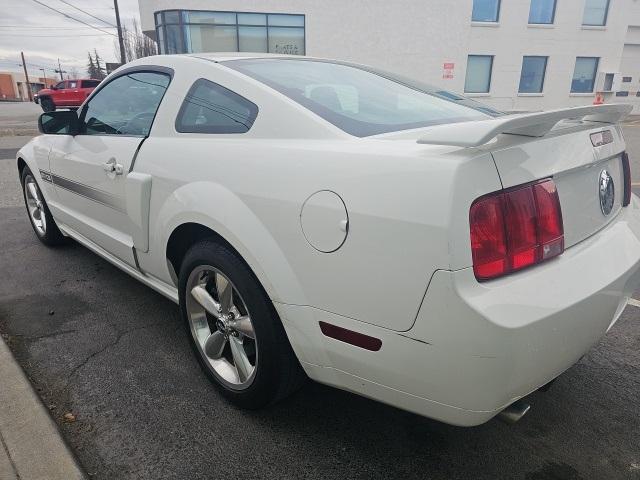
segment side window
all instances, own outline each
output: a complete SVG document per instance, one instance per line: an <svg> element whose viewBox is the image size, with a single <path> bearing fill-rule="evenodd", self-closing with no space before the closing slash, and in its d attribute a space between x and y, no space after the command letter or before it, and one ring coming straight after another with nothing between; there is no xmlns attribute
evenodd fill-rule
<svg viewBox="0 0 640 480"><path fill-rule="evenodd" d="M65 86L66 82L65 81L61 81L55 85L55 89L62 89L66 88Z"/></svg>
<svg viewBox="0 0 640 480"><path fill-rule="evenodd" d="M66 88L78 88L78 82L76 81L68 81L68 87Z"/></svg>
<svg viewBox="0 0 640 480"><path fill-rule="evenodd" d="M82 83L82 88L94 88L98 86L100 82L99 80L83 80Z"/></svg>
<svg viewBox="0 0 640 480"><path fill-rule="evenodd" d="M199 79L193 85L187 94L176 119L175 126L177 131L183 133L207 133L220 134L245 133L252 127L258 112L258 108L255 104L222 86L204 79Z"/></svg>
<svg viewBox="0 0 640 480"><path fill-rule="evenodd" d="M121 76L108 83L95 95L84 109L81 117L83 134L92 135L118 135L145 136L149 134L156 112L170 82L170 76L164 73L156 72L133 72Z"/></svg>

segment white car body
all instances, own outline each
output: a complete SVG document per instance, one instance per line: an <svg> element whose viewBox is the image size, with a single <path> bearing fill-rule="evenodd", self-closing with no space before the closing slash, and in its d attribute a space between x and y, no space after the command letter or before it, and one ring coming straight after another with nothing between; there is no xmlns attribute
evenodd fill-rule
<svg viewBox="0 0 640 480"><path fill-rule="evenodd" d="M640 280L640 202L636 198L624 209L618 194L613 212L606 218L599 209L597 177L606 167L621 190L624 181L619 157L626 148L618 122L628 111L625 106L576 112L528 116L518 124L511 117L401 131L360 138L348 134L268 86L224 66L233 56L157 56L131 62L124 69L158 66L172 70L172 78L148 137L41 135L19 150L18 157L34 174L60 230L173 301L178 302L176 267L171 264L172 237L210 229L229 243L251 267L274 305L297 357L309 378L452 424L469 426L483 423L520 398L545 385L579 360L615 323ZM564 222L565 252L556 259L486 283L475 280L470 242L469 211L474 200L486 194L552 176L559 192ZM206 78L254 102L260 111L251 129L243 134L177 133L174 121L187 91L197 78ZM373 352L323 335L320 321L379 339L382 347ZM590 134L610 130L614 141L594 148ZM105 172L103 165L114 159L123 168L123 175ZM556 123L567 118L587 116L583 121Z"/></svg>

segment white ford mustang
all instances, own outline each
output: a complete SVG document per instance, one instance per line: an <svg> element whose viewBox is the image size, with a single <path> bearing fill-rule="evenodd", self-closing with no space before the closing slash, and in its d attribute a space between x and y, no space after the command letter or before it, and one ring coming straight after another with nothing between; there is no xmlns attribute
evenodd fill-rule
<svg viewBox="0 0 640 480"><path fill-rule="evenodd" d="M268 405L294 391L306 377L452 424L475 426L501 413L517 420L527 408L521 398L549 383L577 361L615 323L640 279L640 201L631 195L629 163L619 122L631 111L627 105L592 106L530 114L505 115L463 97L359 65L301 57L234 55L156 56L132 62L107 77L78 111L56 111L40 116L40 135L19 151L17 160L29 217L37 236L49 246L71 237L178 304L202 369L229 399L249 409Z"/></svg>

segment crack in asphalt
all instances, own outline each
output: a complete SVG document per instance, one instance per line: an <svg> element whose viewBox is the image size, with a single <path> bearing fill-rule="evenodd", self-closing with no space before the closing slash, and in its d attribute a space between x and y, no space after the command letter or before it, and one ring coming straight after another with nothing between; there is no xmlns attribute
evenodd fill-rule
<svg viewBox="0 0 640 480"><path fill-rule="evenodd" d="M78 373L78 371L88 364L89 361L102 353L115 346L128 334L137 331L155 327L164 324L164 322L157 322L149 325L141 326L118 332L114 341L110 342L98 350L92 353L83 361L75 367L73 369L68 376L65 386L66 387L74 376ZM111 325L110 327L117 331L117 329Z"/></svg>
<svg viewBox="0 0 640 480"><path fill-rule="evenodd" d="M19 338L29 340L37 340L47 338L54 338L54 337L71 333L75 333L79 330L73 329L67 330L61 330L46 334L36 335L13 334L12 337Z"/></svg>

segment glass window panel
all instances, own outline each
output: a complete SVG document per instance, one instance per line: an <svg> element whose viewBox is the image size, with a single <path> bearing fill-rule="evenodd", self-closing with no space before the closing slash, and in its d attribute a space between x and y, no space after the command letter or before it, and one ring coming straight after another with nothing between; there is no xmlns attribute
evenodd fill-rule
<svg viewBox="0 0 640 480"><path fill-rule="evenodd" d="M268 52L267 37L267 27L242 26L238 26L239 40L239 51L244 52L253 52L266 53Z"/></svg>
<svg viewBox="0 0 640 480"><path fill-rule="evenodd" d="M155 21L156 25L160 25L162 23L161 12L156 12L155 15Z"/></svg>
<svg viewBox="0 0 640 480"><path fill-rule="evenodd" d="M474 0L473 3L472 20L480 22L497 22L499 18L500 0Z"/></svg>
<svg viewBox="0 0 640 480"><path fill-rule="evenodd" d="M164 12L164 23L179 23L179 12L177 11L168 11Z"/></svg>
<svg viewBox="0 0 640 480"><path fill-rule="evenodd" d="M156 112L170 81L169 75L156 72L134 72L117 78L106 85L90 100L83 113L83 133L87 135L125 135L144 136L148 135Z"/></svg>
<svg viewBox="0 0 640 480"><path fill-rule="evenodd" d="M171 54L180 53L184 53L183 46L182 31L182 27L179 25L165 25L166 33L166 53Z"/></svg>
<svg viewBox="0 0 640 480"><path fill-rule="evenodd" d="M268 15L268 20L269 26L281 26L304 27L304 15L293 15L273 14Z"/></svg>
<svg viewBox="0 0 640 480"><path fill-rule="evenodd" d="M590 25L601 26L606 25L609 4L609 0L585 0L585 6L583 20L583 25Z"/></svg>
<svg viewBox="0 0 640 480"><path fill-rule="evenodd" d="M593 92L596 74L598 66L599 58L591 57L577 57L571 87L571 93L589 93Z"/></svg>
<svg viewBox="0 0 640 480"><path fill-rule="evenodd" d="M236 25L236 14L232 12L198 11L187 11L185 14L185 23L206 23L217 24Z"/></svg>
<svg viewBox="0 0 640 480"><path fill-rule="evenodd" d="M290 59L253 59L228 61L224 65L235 69L277 90L346 132L359 137L395 131L466 120L478 120L490 118L469 105L441 98L433 94L437 89L405 79L397 79L390 73L377 73L349 65L344 65L323 61L313 61Z"/></svg>
<svg viewBox="0 0 640 480"><path fill-rule="evenodd" d="M165 54L166 50L164 41L165 35L164 33L165 27L161 26L157 28L158 42L159 53L161 54Z"/></svg>
<svg viewBox="0 0 640 480"><path fill-rule="evenodd" d="M541 93L543 90L545 74L547 62L547 57L535 56L525 56L523 59L519 89L519 93Z"/></svg>
<svg viewBox="0 0 640 480"><path fill-rule="evenodd" d="M611 91L613 87L614 75L613 73L607 73L605 76L603 91Z"/></svg>
<svg viewBox="0 0 640 480"><path fill-rule="evenodd" d="M556 4L556 0L531 0L529 16L529 24L553 24L554 20Z"/></svg>
<svg viewBox="0 0 640 480"><path fill-rule="evenodd" d="M233 52L237 51L237 31L235 26L192 25L188 25L188 35L190 39L190 52L196 53L209 52Z"/></svg>
<svg viewBox="0 0 640 480"><path fill-rule="evenodd" d="M189 91L181 107L176 120L176 131L183 133L216 133L220 134L245 133L251 128L258 112L257 106L248 100L229 90L219 85L204 79L197 80Z"/></svg>
<svg viewBox="0 0 640 480"><path fill-rule="evenodd" d="M464 91L467 93L488 93L490 90L493 56L469 55L468 60L465 83L465 87Z"/></svg>
<svg viewBox="0 0 640 480"><path fill-rule="evenodd" d="M238 24L243 25L249 25L266 26L266 15L264 14L242 13L238 13Z"/></svg>
<svg viewBox="0 0 640 480"><path fill-rule="evenodd" d="M305 47L304 28L276 27L269 27L269 42L268 49L269 53L300 55L305 55Z"/></svg>

